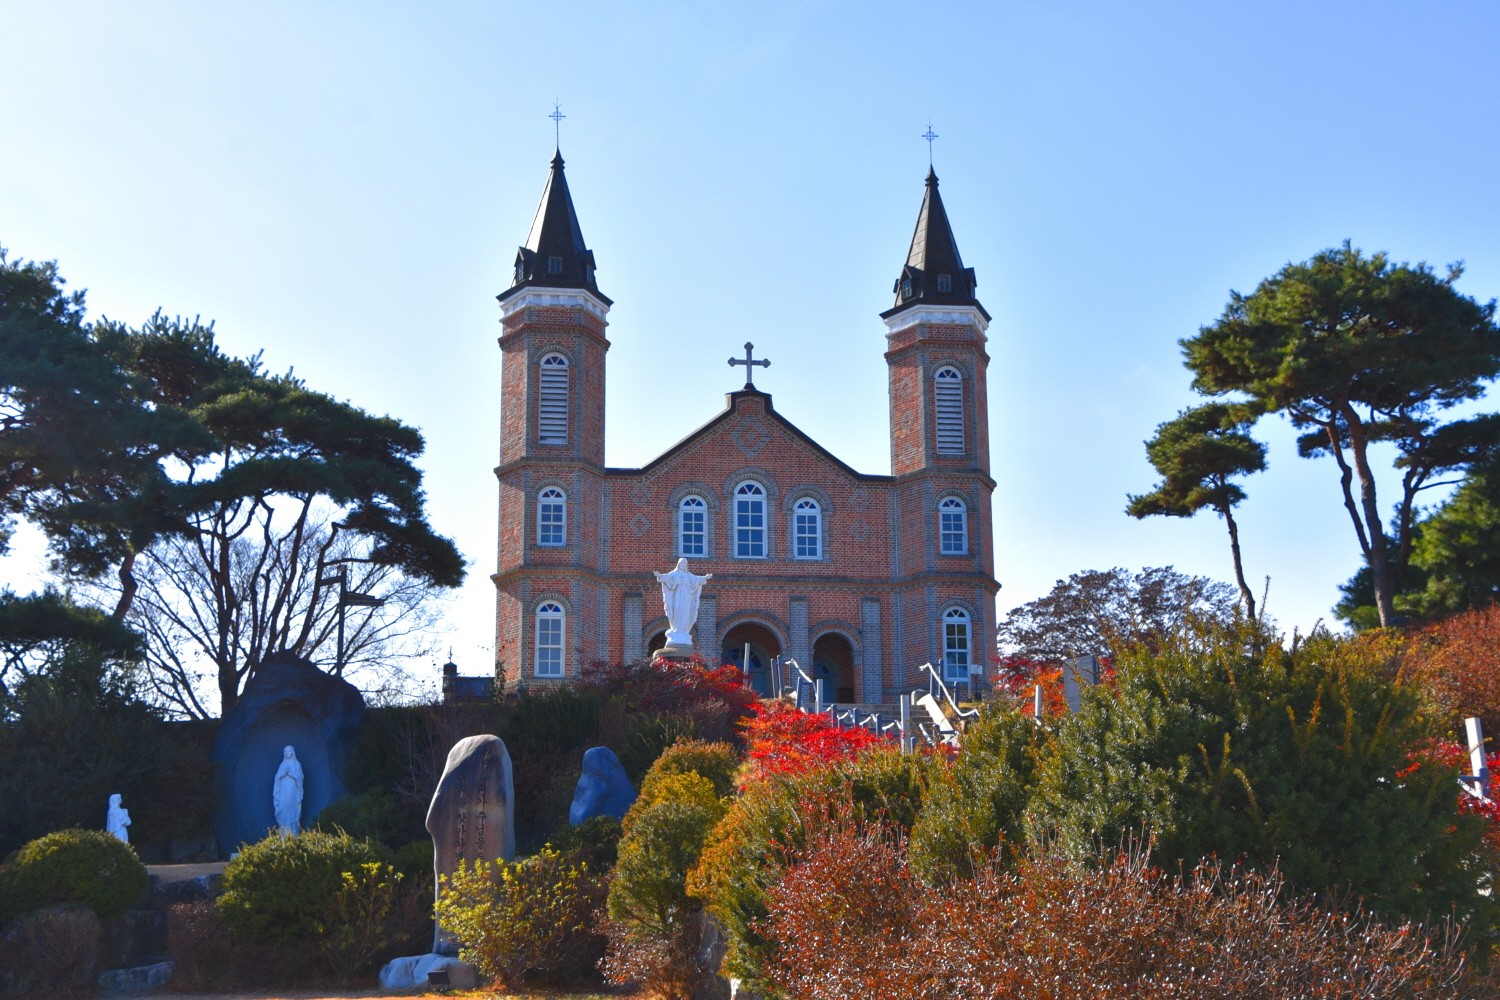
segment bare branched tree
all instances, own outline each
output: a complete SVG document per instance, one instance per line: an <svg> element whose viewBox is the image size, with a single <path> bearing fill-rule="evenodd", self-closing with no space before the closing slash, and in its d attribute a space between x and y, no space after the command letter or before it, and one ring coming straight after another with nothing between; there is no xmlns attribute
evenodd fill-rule
<svg viewBox="0 0 1500 1000"><path fill-rule="evenodd" d="M162 539L139 557L136 567L138 588L128 621L145 636L148 685L158 702L176 714L206 718L233 704L252 672L271 654L288 653L303 657L336 674L343 674L368 694L387 700L412 685L405 664L432 650L441 608L441 590L430 582L367 560L370 543L348 533L311 503L275 504L250 497L221 505L201 520L194 535ZM343 663L336 648L339 588L335 578L341 566L346 569L348 590L380 599L379 607L347 606Z"/></svg>

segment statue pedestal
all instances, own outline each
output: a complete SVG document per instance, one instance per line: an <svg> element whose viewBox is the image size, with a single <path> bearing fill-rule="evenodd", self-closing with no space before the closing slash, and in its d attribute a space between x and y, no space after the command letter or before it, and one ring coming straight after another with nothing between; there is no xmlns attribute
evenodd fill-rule
<svg viewBox="0 0 1500 1000"><path fill-rule="evenodd" d="M680 661L698 658L698 653L693 645L669 642L654 654L670 660Z"/></svg>

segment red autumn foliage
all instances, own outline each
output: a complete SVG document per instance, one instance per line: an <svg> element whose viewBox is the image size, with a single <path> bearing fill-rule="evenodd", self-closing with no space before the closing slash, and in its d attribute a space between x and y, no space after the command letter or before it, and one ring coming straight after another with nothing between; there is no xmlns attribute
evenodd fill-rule
<svg viewBox="0 0 1500 1000"><path fill-rule="evenodd" d="M744 722L748 765L744 779L747 783L774 775L791 775L851 759L874 747L890 747L890 740L862 728L838 728L826 714L810 714L781 702L761 702L755 706L754 714Z"/></svg>
<svg viewBox="0 0 1500 1000"><path fill-rule="evenodd" d="M1431 742L1408 753L1411 763L1395 774L1399 780L1424 767L1437 767L1450 772L1456 777L1469 772L1470 759L1468 749L1454 741L1441 740ZM1487 799L1482 800L1462 788L1456 790L1457 811L1462 814L1472 813L1485 817L1490 822L1485 837L1493 849L1500 850L1500 799L1493 782L1500 779L1500 752L1491 752L1486 754L1486 765L1492 777Z"/></svg>
<svg viewBox="0 0 1500 1000"><path fill-rule="evenodd" d="M1320 998L1493 996L1495 984L1469 969L1454 928L1383 924L1361 913L1343 913L1285 897L1280 878L1206 863L1189 873L1174 876L1151 866L1145 850L1108 851L1091 866L1042 849L1023 853L1013 869L996 864L980 869L975 877L928 888L912 877L899 832L836 813L824 817L818 832L771 889L768 916L757 925L776 950L763 972L777 990L801 1000L851 1000L855 998L1048 997L1256 998L1274 996Z"/></svg>

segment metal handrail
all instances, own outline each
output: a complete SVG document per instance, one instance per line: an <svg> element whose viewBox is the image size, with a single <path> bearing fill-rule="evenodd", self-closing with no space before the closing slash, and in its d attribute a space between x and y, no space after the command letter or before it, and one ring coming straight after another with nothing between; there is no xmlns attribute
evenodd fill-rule
<svg viewBox="0 0 1500 1000"><path fill-rule="evenodd" d="M925 662L917 670L926 672L928 676L928 695L934 695L934 685L941 694L942 699L953 712L956 718L960 720L966 720L978 717L979 711L972 709L961 709L955 700L947 686L931 662Z"/></svg>

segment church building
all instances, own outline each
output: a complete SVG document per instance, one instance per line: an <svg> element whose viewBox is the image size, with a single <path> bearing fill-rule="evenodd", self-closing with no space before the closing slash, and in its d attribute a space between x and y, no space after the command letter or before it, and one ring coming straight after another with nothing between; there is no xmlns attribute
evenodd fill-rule
<svg viewBox="0 0 1500 1000"><path fill-rule="evenodd" d="M654 574L685 556L693 572L714 574L702 595L693 644L707 659L746 665L753 685L766 692L770 659L785 654L826 681L831 696L842 702L881 703L920 682L919 665L941 663L946 679L965 682L984 672L993 642L995 608L986 386L988 314L976 298L974 270L963 265L932 170L884 323L890 414L891 474L869 474L852 469L775 410L771 395L753 385L753 348L745 344L745 387L726 395L722 410L640 469L605 465L606 327L611 300L600 291L558 153L501 303L502 376L496 646L497 671L508 685L567 682L593 663L634 662L663 645L667 623ZM866 349L881 349L876 326Z"/></svg>

